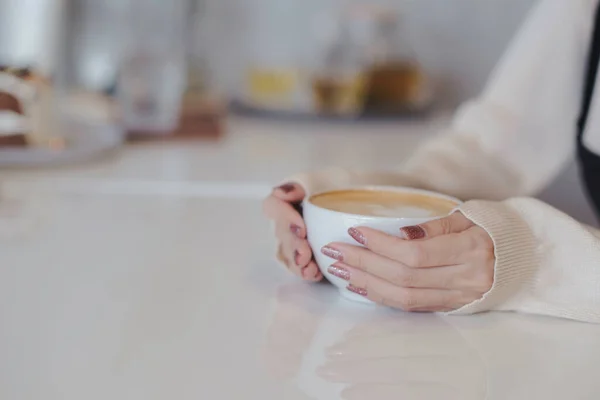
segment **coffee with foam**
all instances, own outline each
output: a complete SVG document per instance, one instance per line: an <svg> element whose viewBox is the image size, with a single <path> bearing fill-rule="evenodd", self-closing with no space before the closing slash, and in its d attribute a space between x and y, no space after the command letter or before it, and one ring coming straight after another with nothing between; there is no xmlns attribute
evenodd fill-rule
<svg viewBox="0 0 600 400"><path fill-rule="evenodd" d="M332 191L312 196L309 201L316 206L330 210L350 214L375 217L394 218L425 218L443 216L453 211L459 205L454 201L439 197L435 197L425 194L410 192L359 189L351 190Z"/></svg>

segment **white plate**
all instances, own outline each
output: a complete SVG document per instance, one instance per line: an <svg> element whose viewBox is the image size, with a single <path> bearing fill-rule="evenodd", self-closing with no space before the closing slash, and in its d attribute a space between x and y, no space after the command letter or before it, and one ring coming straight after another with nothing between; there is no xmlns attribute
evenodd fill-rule
<svg viewBox="0 0 600 400"><path fill-rule="evenodd" d="M64 129L68 132L62 136L67 140L68 147L63 150L55 150L44 148L6 148L0 149L0 168L15 167L40 167L85 161L109 151L117 149L122 145L124 138L123 132L118 126L104 125L85 125L81 123L71 123Z"/></svg>

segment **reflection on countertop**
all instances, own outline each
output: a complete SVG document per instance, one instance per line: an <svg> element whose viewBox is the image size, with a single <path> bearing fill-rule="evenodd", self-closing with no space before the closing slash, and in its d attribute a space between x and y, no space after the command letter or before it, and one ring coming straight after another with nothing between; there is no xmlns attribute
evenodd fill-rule
<svg viewBox="0 0 600 400"><path fill-rule="evenodd" d="M453 326L440 316L421 314L408 314L350 301L338 296L338 291L323 284L313 288L302 283L284 285L278 290L276 311L269 329L264 353L268 368L276 377L290 380L313 399L328 399L341 398L349 400L375 398L384 400L401 398L418 399L483 399L486 391L486 368L476 351Z"/></svg>
<svg viewBox="0 0 600 400"><path fill-rule="evenodd" d="M403 398L424 400L451 399L463 400L498 399L538 399L591 398L598 385L591 371L600 358L600 327L559 320L512 314L490 314L473 317L454 317L439 315L409 314L352 302L339 296L336 290L324 284L312 286L301 283L284 284L278 289L275 312L267 334L263 353L267 368L274 378L287 380L312 399L334 399L359 400L376 398L382 400Z"/></svg>

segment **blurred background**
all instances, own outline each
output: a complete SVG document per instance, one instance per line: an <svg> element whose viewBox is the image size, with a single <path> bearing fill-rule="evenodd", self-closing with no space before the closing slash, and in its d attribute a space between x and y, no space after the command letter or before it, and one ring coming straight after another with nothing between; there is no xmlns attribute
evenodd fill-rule
<svg viewBox="0 0 600 400"><path fill-rule="evenodd" d="M0 0L0 65L16 68L28 68L44 82L32 107L33 128L27 132L26 149L13 147L0 151L0 166L47 166L54 162L87 159L107 149L123 148L122 157L132 152L132 142L161 140L156 152L182 154L190 148L213 152L205 158L223 160L235 153L217 153L205 140L220 141L233 148L247 142L255 131L266 144L250 148L261 156L238 168L249 173L235 177L240 181L269 181L283 177L257 166L261 161L279 162L281 174L334 164L376 168L399 165L398 147L404 158L425 138L444 126L455 107L478 92L535 0L391 0L369 1L313 0L99 0ZM541 197L580 218L592 221L574 165ZM345 154L330 156L341 135L347 141ZM164 139L184 139L177 151L164 145ZM228 178L235 174L210 166ZM362 151L360 162L349 156ZM365 135L378 138L376 147ZM336 120L354 122L340 127Z"/></svg>
<svg viewBox="0 0 600 400"><path fill-rule="evenodd" d="M480 90L492 68L531 6L534 0L393 0L366 1L365 4L381 4L395 10L402 16L406 31L423 67L436 82L440 102L455 104L475 94ZM345 2L338 0L306 0L301 2L288 0L190 0L198 10L191 17L194 27L192 50L201 54L211 75L211 84L229 96L238 92L250 64L263 60L266 67L273 67L267 64L299 63L306 54L317 53L319 16L342 6ZM22 65L38 65L48 72L56 62L52 49L60 8L65 6L65 0L0 0L0 61ZM106 51L98 39L95 48L88 49L87 57L110 64L116 69L118 61L102 53ZM107 1L89 2L91 8L96 3L125 8L126 1ZM105 27L114 26L114 21L104 21ZM278 61L270 54L281 52ZM102 21L97 21L99 31L103 30Z"/></svg>

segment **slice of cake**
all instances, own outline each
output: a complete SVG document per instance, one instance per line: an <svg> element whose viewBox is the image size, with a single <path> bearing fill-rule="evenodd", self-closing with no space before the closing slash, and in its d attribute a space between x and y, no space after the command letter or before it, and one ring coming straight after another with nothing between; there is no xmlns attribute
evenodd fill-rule
<svg viewBox="0 0 600 400"><path fill-rule="evenodd" d="M16 97L9 93L5 92L0 92L0 147L25 147L28 145L25 130L25 118L21 104Z"/></svg>
<svg viewBox="0 0 600 400"><path fill-rule="evenodd" d="M27 147L31 145L32 141L32 128L34 124L33 117L36 110L36 103L41 86L45 81L31 72L29 68L12 68L4 66L0 66L0 148L7 147Z"/></svg>

